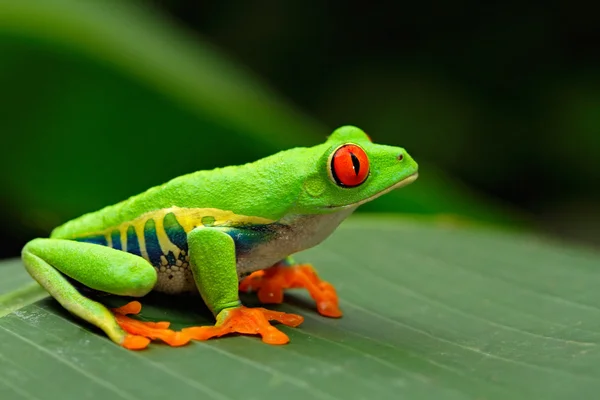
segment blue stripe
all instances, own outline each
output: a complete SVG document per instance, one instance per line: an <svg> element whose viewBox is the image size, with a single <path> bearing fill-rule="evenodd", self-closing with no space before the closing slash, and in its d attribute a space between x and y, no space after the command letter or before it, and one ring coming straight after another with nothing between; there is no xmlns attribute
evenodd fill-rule
<svg viewBox="0 0 600 400"><path fill-rule="evenodd" d="M140 256L141 256L141 252L137 235L136 234L134 227L130 225L127 231L127 247L126 251L133 254Z"/></svg>
<svg viewBox="0 0 600 400"><path fill-rule="evenodd" d="M276 231L277 224L266 224L264 225L258 225L233 228L227 229L225 232L231 236L235 243L236 255L241 255L249 253L253 248L260 244L273 238Z"/></svg>
<svg viewBox="0 0 600 400"><path fill-rule="evenodd" d="M75 241L96 244L100 245L107 246L108 244L106 237L103 235L98 235L96 236L91 236L79 238L76 238Z"/></svg>
<svg viewBox="0 0 600 400"><path fill-rule="evenodd" d="M112 247L113 248L117 250L122 250L121 237L121 235L119 230L115 230L111 233Z"/></svg>
<svg viewBox="0 0 600 400"><path fill-rule="evenodd" d="M146 249L148 256L149 261L156 266L160 265L161 260L160 258L163 253L160 246L156 231L156 225L154 219L150 218L152 219L147 220L144 227L144 233Z"/></svg>

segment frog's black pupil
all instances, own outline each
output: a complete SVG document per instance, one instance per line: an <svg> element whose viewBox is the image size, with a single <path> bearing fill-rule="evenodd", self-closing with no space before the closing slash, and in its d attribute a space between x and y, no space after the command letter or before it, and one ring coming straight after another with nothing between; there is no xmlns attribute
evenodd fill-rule
<svg viewBox="0 0 600 400"><path fill-rule="evenodd" d="M356 175L358 175L360 171L360 162L356 155L352 152L350 152L350 154L353 165L355 172Z"/></svg>

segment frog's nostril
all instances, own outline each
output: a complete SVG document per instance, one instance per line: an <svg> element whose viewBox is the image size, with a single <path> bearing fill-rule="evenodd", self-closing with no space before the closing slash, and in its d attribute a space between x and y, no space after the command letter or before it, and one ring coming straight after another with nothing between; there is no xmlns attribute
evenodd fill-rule
<svg viewBox="0 0 600 400"><path fill-rule="evenodd" d="M402 161L404 157L402 153L400 153L397 158L399 161Z"/></svg>

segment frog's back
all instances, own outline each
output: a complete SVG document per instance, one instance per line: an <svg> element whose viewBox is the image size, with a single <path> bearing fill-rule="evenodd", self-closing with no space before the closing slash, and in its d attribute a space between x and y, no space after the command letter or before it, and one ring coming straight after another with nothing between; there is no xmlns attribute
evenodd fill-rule
<svg viewBox="0 0 600 400"><path fill-rule="evenodd" d="M154 213L164 214L162 210L174 208L185 209L203 209L224 210L224 219L228 212L254 217L260 217L276 220L283 216L298 195L303 180L302 169L292 163L288 165L280 166L280 170L288 169L284 175L295 178L275 182L270 174L263 172L271 170L271 166L288 153L303 152L307 149L296 148L247 164L214 169L209 171L199 171L178 177L119 203L82 216L57 227L51 234L51 238L73 239L113 229ZM271 201L257 201L256 193L263 193L263 198ZM192 213L184 217L188 219L199 214Z"/></svg>

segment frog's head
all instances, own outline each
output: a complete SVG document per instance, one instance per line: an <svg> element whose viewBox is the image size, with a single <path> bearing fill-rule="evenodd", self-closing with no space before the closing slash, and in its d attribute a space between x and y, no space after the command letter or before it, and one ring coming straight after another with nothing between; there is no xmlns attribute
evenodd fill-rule
<svg viewBox="0 0 600 400"><path fill-rule="evenodd" d="M351 126L346 126L336 129L324 144L311 148L305 160L311 163L303 183L301 192L294 207L298 213L309 214L326 213L360 205L372 200L394 189L399 188L415 181L418 175L418 165L403 148L376 144L361 129Z"/></svg>

